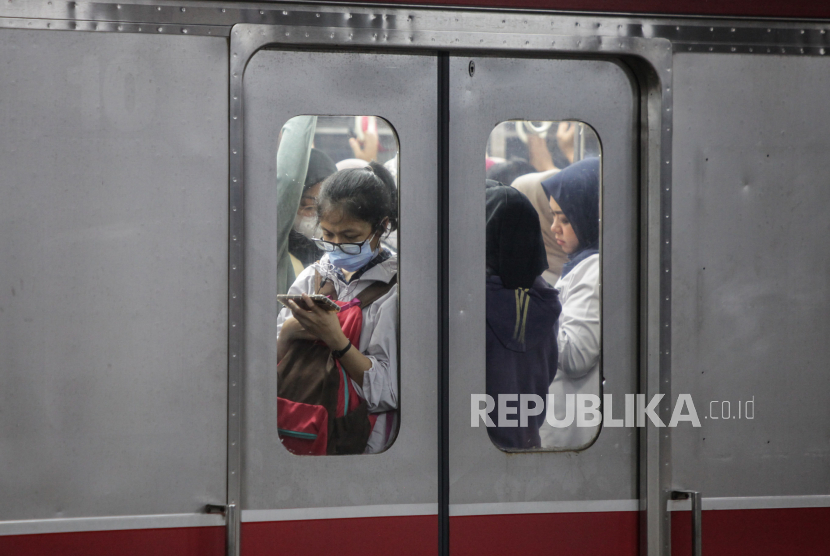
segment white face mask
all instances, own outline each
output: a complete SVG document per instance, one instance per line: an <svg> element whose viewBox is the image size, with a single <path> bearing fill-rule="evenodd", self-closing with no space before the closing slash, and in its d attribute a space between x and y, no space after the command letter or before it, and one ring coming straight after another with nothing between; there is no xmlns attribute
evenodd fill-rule
<svg viewBox="0 0 830 556"><path fill-rule="evenodd" d="M303 216L297 215L296 214L293 229L310 239L314 237L320 237L321 230L318 224L316 216Z"/></svg>

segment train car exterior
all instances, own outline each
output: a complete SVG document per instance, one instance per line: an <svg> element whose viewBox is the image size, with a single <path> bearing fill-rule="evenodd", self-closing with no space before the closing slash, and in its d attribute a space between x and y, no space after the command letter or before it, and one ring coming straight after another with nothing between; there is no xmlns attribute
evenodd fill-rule
<svg viewBox="0 0 830 556"><path fill-rule="evenodd" d="M0 6L0 434L0 554L242 555L279 554L687 554L830 553L830 414L828 410L828 221L830 38L830 9L809 3L725 3L702 10L694 3L526 3L505 9L480 1L465 7L318 3L0 1ZM276 147L285 122L304 116L376 116L388 122L398 146L400 419L394 444L380 454L302 458L283 449L277 430L277 244ZM483 153L495 125L510 120L583 122L597 133L602 158L602 392L616 400L655 400L653 416L669 424L683 395L693 401L700 425L606 424L594 443L577 450L509 454L494 447L483 427L471 426L471 399L485 391L485 206Z"/></svg>

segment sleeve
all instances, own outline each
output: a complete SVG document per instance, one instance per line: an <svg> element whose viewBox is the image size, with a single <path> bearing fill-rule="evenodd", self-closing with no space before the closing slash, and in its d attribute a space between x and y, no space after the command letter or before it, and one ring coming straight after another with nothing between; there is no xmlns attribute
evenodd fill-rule
<svg viewBox="0 0 830 556"><path fill-rule="evenodd" d="M585 262L582 268L577 267L572 272L577 274L568 291L559 321L558 343L559 351L559 368L571 379L584 377L598 363L600 352L599 274L598 255Z"/></svg>
<svg viewBox="0 0 830 556"><path fill-rule="evenodd" d="M372 362L372 367L364 372L363 385L355 385L358 392L367 402L369 411L374 413L392 410L398 407L397 321L398 300L397 284L389 293L371 305L364 317L364 327L361 337L361 345L366 345L362 352Z"/></svg>
<svg viewBox="0 0 830 556"><path fill-rule="evenodd" d="M297 116L289 120L282 128L280 141L276 157L277 228L277 293L284 293L294 280L294 273L288 250L289 235L299 207L317 121L317 116Z"/></svg>

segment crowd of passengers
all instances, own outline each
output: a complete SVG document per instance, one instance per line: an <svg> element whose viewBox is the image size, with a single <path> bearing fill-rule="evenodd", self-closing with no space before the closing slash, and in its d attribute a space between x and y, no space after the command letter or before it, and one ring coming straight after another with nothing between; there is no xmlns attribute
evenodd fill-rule
<svg viewBox="0 0 830 556"><path fill-rule="evenodd" d="M378 163L378 137L372 125L360 140L348 140L355 157L335 163L326 153L314 147L316 116L291 118L282 129L277 153L278 231L277 292L283 305L277 321L278 429L282 443L297 454L377 453L386 449L394 439L398 419L397 334L397 156L383 164ZM560 421L565 417L565 394L582 392L599 393L600 328L599 298L599 157L586 155L574 163L574 123L561 122L556 132L553 150L544 136L530 133L525 136L527 159L486 157L486 223L487 393L496 399L499 394L553 394L557 402L552 410ZM494 443L505 450L576 449L589 445L597 429L549 426L543 412L524 427L495 427L487 429ZM336 307L311 298L317 294L336 302Z"/></svg>

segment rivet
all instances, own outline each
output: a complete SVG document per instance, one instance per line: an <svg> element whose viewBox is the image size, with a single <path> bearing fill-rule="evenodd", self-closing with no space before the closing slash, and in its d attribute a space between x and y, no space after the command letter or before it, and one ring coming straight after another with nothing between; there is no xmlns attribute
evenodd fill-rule
<svg viewBox="0 0 830 556"><path fill-rule="evenodd" d="M226 8L223 8L222 7L221 12L224 13L226 12Z"/></svg>
<svg viewBox="0 0 830 556"><path fill-rule="evenodd" d="M751 53L754 51L752 47L750 47L749 50L750 54Z"/></svg>
<svg viewBox="0 0 830 556"><path fill-rule="evenodd" d="M184 7L182 7L181 10L181 12L186 12L186 8Z"/></svg>
<svg viewBox="0 0 830 556"><path fill-rule="evenodd" d="M692 51L693 49L690 45L688 48L688 51Z"/></svg>
<svg viewBox="0 0 830 556"><path fill-rule="evenodd" d="M736 51L736 47L731 47L731 51L734 52Z"/></svg>
<svg viewBox="0 0 830 556"><path fill-rule="evenodd" d="M47 28L51 28L51 23L47 23Z"/></svg>
<svg viewBox="0 0 830 556"><path fill-rule="evenodd" d="M140 32L142 31L142 27L139 26L138 29L139 33Z"/></svg>
<svg viewBox="0 0 830 556"><path fill-rule="evenodd" d="M820 54L823 55L825 54L825 49L823 48L822 47L819 51Z"/></svg>
<svg viewBox="0 0 830 556"><path fill-rule="evenodd" d="M159 33L163 32L163 27L158 27L157 30Z"/></svg>
<svg viewBox="0 0 830 556"><path fill-rule="evenodd" d="M676 31L680 31L680 26L676 26Z"/></svg>
<svg viewBox="0 0 830 556"><path fill-rule="evenodd" d="M162 8L160 5L157 9L157 11L161 11L162 9Z"/></svg>
<svg viewBox="0 0 830 556"><path fill-rule="evenodd" d="M333 33L331 33L330 36L331 39L334 39L335 38L335 34ZM410 39L411 41L411 36Z"/></svg>
<svg viewBox="0 0 830 556"><path fill-rule="evenodd" d="M767 28L766 32L769 33L771 32L771 28Z"/></svg>
<svg viewBox="0 0 830 556"><path fill-rule="evenodd" d="M262 10L260 10L259 13L262 17L263 16L265 15L265 12Z"/></svg>
<svg viewBox="0 0 830 556"><path fill-rule="evenodd" d="M182 28L181 31L183 34L187 34L188 33L188 29L184 28Z"/></svg>
<svg viewBox="0 0 830 556"><path fill-rule="evenodd" d="M321 17L320 13L316 13L315 15L318 19L319 18Z"/></svg>
<svg viewBox="0 0 830 556"><path fill-rule="evenodd" d="M804 54L802 53L804 53L804 49L802 48L800 48L800 53Z"/></svg>
<svg viewBox="0 0 830 556"><path fill-rule="evenodd" d="M290 32L286 31L285 34L286 37L289 37L290 36Z"/></svg>
<svg viewBox="0 0 830 556"><path fill-rule="evenodd" d="M309 33L307 32L305 32L305 37L307 38L309 37Z"/></svg>
<svg viewBox="0 0 830 556"><path fill-rule="evenodd" d="M714 32L714 28L712 27L710 27L710 32Z"/></svg>
<svg viewBox="0 0 830 556"><path fill-rule="evenodd" d="M712 52L714 50L713 47L709 47L709 51Z"/></svg>
<svg viewBox="0 0 830 556"><path fill-rule="evenodd" d="M801 30L800 32L802 35L805 34L805 30Z"/></svg>
<svg viewBox="0 0 830 556"><path fill-rule="evenodd" d="M734 27L730 29L731 30L729 31L734 33L736 31L736 27L735 29Z"/></svg>

